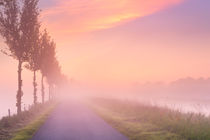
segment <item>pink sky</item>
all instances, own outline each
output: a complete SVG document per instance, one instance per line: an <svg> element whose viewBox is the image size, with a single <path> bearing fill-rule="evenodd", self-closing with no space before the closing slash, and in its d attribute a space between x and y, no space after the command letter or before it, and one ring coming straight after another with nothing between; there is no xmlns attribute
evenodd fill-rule
<svg viewBox="0 0 210 140"><path fill-rule="evenodd" d="M193 20L194 14L192 10L197 10L192 7L196 4L196 0L152 0L148 1L140 0L70 0L62 0L64 1L53 0L51 5L47 4L44 7L42 18L44 22L43 26L48 28L58 44L58 57L62 65L64 73L78 81L90 84L127 84L139 81L143 82L148 81L172 81L181 77L185 77L189 76L196 77L209 77L209 67L208 54L209 50L208 46L209 42L206 38L208 34L203 33L202 25L202 21L197 23L190 23L200 19L196 15ZM206 1L202 0L203 2L197 2L205 5Z"/></svg>
<svg viewBox="0 0 210 140"><path fill-rule="evenodd" d="M84 32L88 32L101 29L107 29L132 20L138 18L143 17L161 10L180 3L185 0L151 0L147 1L143 0L98 0L65 0L59 1L61 0L55 0L54 6L49 7L44 10L42 16L44 20L46 25L53 30L53 32L64 34L73 33Z"/></svg>
<svg viewBox="0 0 210 140"><path fill-rule="evenodd" d="M210 23L209 15L210 11L208 7L210 1L206 0L152 0L148 1L142 0L64 0L47 0L41 1L43 27L47 28L57 43L58 58L62 66L63 73L81 83L88 85L112 85L116 86L125 85L129 85L136 82L157 81L172 81L180 78L189 76L194 77L210 77L210 59L209 55L210 49L209 29ZM17 68L17 63L10 58L1 54L0 59L2 66L0 82L2 86L0 91L4 92L7 88L9 83L14 89L12 92L16 92ZM26 90L30 92L32 77L31 72L25 72L24 79L25 83L24 86L29 88Z"/></svg>

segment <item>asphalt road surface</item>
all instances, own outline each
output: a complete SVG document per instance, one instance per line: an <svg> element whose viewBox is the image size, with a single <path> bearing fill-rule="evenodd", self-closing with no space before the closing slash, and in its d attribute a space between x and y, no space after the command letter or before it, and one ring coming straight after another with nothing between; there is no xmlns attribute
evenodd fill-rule
<svg viewBox="0 0 210 140"><path fill-rule="evenodd" d="M87 107L81 103L75 102L70 102L72 101L69 102L61 103L52 113L47 120L43 125L36 133L32 139L33 140L128 140L128 139L113 128L98 116L91 110Z"/></svg>

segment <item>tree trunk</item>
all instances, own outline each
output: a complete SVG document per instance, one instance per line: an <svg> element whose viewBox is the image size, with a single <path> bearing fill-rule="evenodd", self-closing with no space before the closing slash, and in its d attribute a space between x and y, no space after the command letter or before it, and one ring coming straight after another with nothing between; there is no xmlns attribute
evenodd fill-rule
<svg viewBox="0 0 210 140"><path fill-rule="evenodd" d="M37 89L36 76L36 71L34 71L33 83L34 89L34 105L38 104L37 103Z"/></svg>
<svg viewBox="0 0 210 140"><path fill-rule="evenodd" d="M22 81L21 77L22 69L22 62L23 61L19 60L18 65L18 89L16 97L17 101L16 105L17 109L17 114L19 115L21 112L21 106L23 93L22 90Z"/></svg>
<svg viewBox="0 0 210 140"><path fill-rule="evenodd" d="M45 97L44 84L44 77L42 73L41 85L42 85L41 89L42 95L42 103L46 102L45 101Z"/></svg>

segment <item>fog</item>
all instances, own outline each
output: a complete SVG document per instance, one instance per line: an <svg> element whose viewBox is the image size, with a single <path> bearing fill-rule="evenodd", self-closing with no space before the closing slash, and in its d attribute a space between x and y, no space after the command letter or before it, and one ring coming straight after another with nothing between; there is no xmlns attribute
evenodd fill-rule
<svg viewBox="0 0 210 140"><path fill-rule="evenodd" d="M200 78L196 79L189 77L181 79L168 83L159 82L153 83L148 82L146 83L135 83L128 86L116 87L89 87L75 84L73 84L68 88L68 92L63 91L64 94L60 94L60 97L63 97L65 100L67 97L72 98L83 98L88 97L99 98L104 97L102 98L120 99L120 100L144 103L144 104L170 108L171 109L178 110L184 112L191 112L204 114L208 116L210 113L210 78Z"/></svg>
<svg viewBox="0 0 210 140"><path fill-rule="evenodd" d="M180 79L167 84L162 82L150 83L151 82L143 83L137 83L131 84L127 86L110 87L102 86L89 86L81 84L75 83L71 83L67 86L56 89L56 98L60 100L73 99L96 98L106 98L117 99L127 101L138 102L143 103L149 105L153 105L157 106L166 107L184 112L190 112L201 113L206 115L210 115L210 78L204 78L194 79L189 77L187 78ZM12 114L16 113L15 100L16 102L15 96L16 92L8 86L3 89L2 87L0 92L9 93L11 94L0 94L0 117L4 116L8 114L8 109L11 109ZM23 109L24 107L27 109L33 99L32 90L32 85L26 85L24 88ZM41 92L39 88L38 97L40 103L41 96L40 98ZM46 94L48 93L47 86L46 88ZM47 100L48 95L46 95Z"/></svg>

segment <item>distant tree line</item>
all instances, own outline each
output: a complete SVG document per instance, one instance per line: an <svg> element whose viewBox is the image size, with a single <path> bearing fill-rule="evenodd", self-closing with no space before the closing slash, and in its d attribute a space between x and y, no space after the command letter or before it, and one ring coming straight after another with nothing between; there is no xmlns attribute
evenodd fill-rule
<svg viewBox="0 0 210 140"><path fill-rule="evenodd" d="M41 31L41 24L39 20L40 12L38 5L39 0L0 0L0 34L3 38L7 47L0 50L7 55L12 57L18 61L18 88L16 97L17 101L16 103L17 109L17 114L21 114L22 98L23 94L22 87L22 73L23 67L33 72L33 99L35 106L37 103L37 72L40 71L42 76L41 81L41 91L42 103L46 102L45 101L45 94L44 79L45 77L49 85L49 100L53 97L52 91L55 86L57 86L66 80L65 76L61 74L61 69L58 61L56 57L56 43L52 39L46 29L43 31Z"/></svg>

